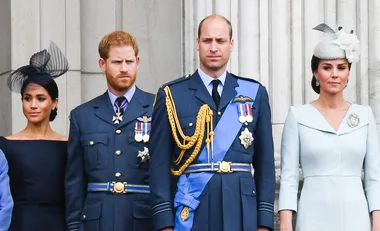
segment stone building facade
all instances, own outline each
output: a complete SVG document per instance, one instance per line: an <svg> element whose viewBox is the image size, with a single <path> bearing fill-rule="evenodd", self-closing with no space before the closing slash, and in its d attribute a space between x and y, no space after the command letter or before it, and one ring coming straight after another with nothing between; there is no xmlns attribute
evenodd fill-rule
<svg viewBox="0 0 380 231"><path fill-rule="evenodd" d="M280 160L280 142L283 125L289 106L312 102L317 96L310 87L311 76L310 63L313 48L322 34L311 29L323 21L334 28L341 26L349 30L354 29L362 43L362 57L360 62L353 66L348 86L345 92L346 99L352 102L371 106L376 116L376 120L380 123L380 1L373 0L187 0L3 0L0 3L0 82L4 83L10 72L16 68L27 63L29 58L34 52L47 47L50 41L54 41L65 53L70 63L70 69L68 73L57 79L60 90L58 117L52 124L56 131L68 135L68 113L76 106L106 91L105 77L98 67L97 45L102 36L114 30L126 30L136 37L140 47L141 64L138 73L137 86L154 94L160 85L168 81L193 72L199 64L195 43L198 22L207 15L214 13L221 14L230 19L234 30L235 47L227 69L236 74L256 79L267 87L271 104L276 163L278 176ZM10 92L5 84L0 84L0 135L8 135L22 129L25 125L25 120L21 110L20 95Z"/></svg>

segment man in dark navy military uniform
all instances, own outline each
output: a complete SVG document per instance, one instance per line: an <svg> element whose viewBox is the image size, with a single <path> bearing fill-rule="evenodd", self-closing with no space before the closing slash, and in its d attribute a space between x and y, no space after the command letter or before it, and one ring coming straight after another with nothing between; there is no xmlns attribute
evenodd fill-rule
<svg viewBox="0 0 380 231"><path fill-rule="evenodd" d="M231 23L225 18L218 15L210 15L199 24L197 43L200 61L200 67L194 74L183 77L165 85L159 90L154 108L150 149L151 154L150 177L152 214L155 230L176 231L267 231L273 229L273 208L275 188L274 156L270 109L266 88L256 81L236 76L226 71L226 67L233 45ZM252 166L255 170L252 178Z"/></svg>
<svg viewBox="0 0 380 231"><path fill-rule="evenodd" d="M70 115L70 131L69 135L67 168L65 185L66 191L66 202L68 230L103 231L152 231L151 213L149 202L149 179L148 175L149 155L149 150L147 145L149 140L152 111L154 96L141 90L135 86L136 73L139 64L138 47L135 38L128 33L121 31L116 31L104 36L99 45L99 66L105 73L107 80L108 90L102 95L74 109Z"/></svg>

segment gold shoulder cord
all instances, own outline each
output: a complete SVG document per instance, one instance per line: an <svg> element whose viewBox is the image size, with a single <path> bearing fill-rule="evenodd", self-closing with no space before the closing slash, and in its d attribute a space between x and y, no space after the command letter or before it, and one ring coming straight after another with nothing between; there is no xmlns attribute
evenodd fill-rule
<svg viewBox="0 0 380 231"><path fill-rule="evenodd" d="M210 143L213 147L213 139L214 134L213 127L213 122L212 120L213 112L210 107L206 104L202 105L198 112L197 116L195 132L192 136L185 136L180 125L180 122L177 115L175 105L169 86L165 86L164 90L166 94L166 105L168 116L169 122L171 126L172 134L177 146L181 149L180 155L174 162L175 165L179 165L183 158L185 152L193 147L195 147L191 155L179 169L180 170L176 170L172 167L171 171L173 175L178 176L182 174L191 163L192 163L199 153L202 143L204 136L205 129L207 129L207 135L206 142L208 154L208 158L210 158ZM178 136L178 132L183 140L182 144Z"/></svg>

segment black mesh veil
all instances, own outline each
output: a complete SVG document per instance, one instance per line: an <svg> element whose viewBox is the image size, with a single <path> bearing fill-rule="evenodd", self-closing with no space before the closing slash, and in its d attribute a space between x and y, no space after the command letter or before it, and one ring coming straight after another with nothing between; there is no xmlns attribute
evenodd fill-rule
<svg viewBox="0 0 380 231"><path fill-rule="evenodd" d="M21 88L25 81L32 76L37 76L40 74L49 75L53 78L58 77L66 73L69 68L68 61L59 48L54 42L51 42L49 46L48 50L45 49L32 55L29 62L29 65L23 66L19 68L11 73L7 80L7 85L12 91L19 92Z"/></svg>

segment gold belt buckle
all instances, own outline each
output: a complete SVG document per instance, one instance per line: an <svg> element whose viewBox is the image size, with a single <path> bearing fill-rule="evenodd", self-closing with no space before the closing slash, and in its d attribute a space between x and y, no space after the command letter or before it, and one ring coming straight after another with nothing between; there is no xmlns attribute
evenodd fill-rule
<svg viewBox="0 0 380 231"><path fill-rule="evenodd" d="M230 173L234 171L231 170L231 166L232 162L229 162L224 161L220 162L216 162L220 165L219 166L218 172L221 173Z"/></svg>
<svg viewBox="0 0 380 231"><path fill-rule="evenodd" d="M125 191L125 187L127 184L127 182L113 182L112 181L111 186L113 186L113 190L110 192L120 194L124 193L124 194L128 192Z"/></svg>

